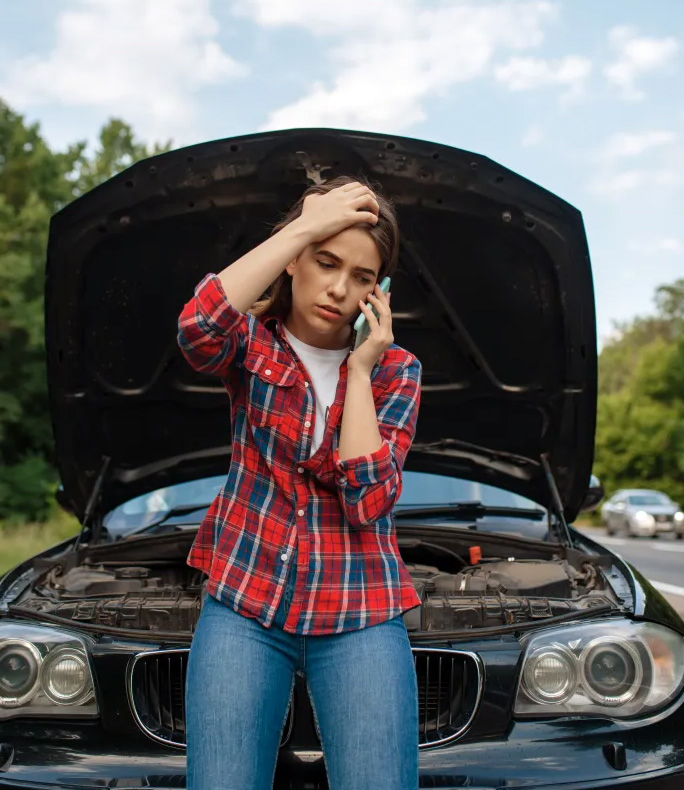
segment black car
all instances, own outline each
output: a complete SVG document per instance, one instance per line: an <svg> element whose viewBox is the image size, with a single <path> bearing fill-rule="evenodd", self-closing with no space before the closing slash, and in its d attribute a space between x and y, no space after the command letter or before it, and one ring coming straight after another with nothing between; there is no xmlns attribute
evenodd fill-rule
<svg viewBox="0 0 684 790"><path fill-rule="evenodd" d="M419 679L421 788L620 788L660 790L684 788L684 621L631 565L569 526L589 497L596 401L596 339L591 269L581 214L561 199L483 156L428 142L366 133L320 129L259 134L197 145L142 161L59 212L51 223L46 277L46 332L51 409L62 488L59 500L82 521L82 534L24 562L0 580L0 788L172 788L185 786L184 682L189 644L202 605L205 578L184 563L198 524L228 471L231 447L229 409L221 382L190 370L176 344L177 316L198 282L264 239L280 214L308 184L334 175L365 173L396 201L403 236L400 269L392 287L396 342L414 352L423 364L422 402L416 438L407 462L404 489L395 513L399 545L423 604L405 615ZM279 754L276 788L327 788L322 753L305 688L298 677Z"/></svg>

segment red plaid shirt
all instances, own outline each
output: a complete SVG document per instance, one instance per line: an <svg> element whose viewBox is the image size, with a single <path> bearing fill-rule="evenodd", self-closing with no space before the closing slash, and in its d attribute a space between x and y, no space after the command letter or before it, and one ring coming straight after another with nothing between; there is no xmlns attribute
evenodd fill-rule
<svg viewBox="0 0 684 790"><path fill-rule="evenodd" d="M180 315L178 341L183 354L194 369L220 377L230 397L233 438L232 458L226 482L205 516L186 562L208 574L208 593L237 611L270 627L284 591L289 560L297 547L296 583L284 630L295 634L323 635L359 629L386 621L421 603L398 550L392 511L401 491L403 463L414 437L420 397L420 362L397 344L390 347L374 367L371 378L382 448L371 454L341 461L337 452L347 379L347 360L341 364L339 381L320 448L310 457L314 431L315 409L313 386L305 368L288 343L278 319L257 319L230 306L217 275L207 274Z"/></svg>

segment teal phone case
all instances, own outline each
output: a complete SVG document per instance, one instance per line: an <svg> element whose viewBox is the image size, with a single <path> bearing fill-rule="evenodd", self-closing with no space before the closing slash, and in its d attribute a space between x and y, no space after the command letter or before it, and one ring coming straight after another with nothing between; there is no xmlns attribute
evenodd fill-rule
<svg viewBox="0 0 684 790"><path fill-rule="evenodd" d="M354 325L354 329L356 336L354 347L354 351L368 337L370 330L365 314L361 313ZM391 281L390 277L385 277L380 284L380 289L386 294L389 290ZM371 308L376 316L377 318L377 311L373 308Z"/></svg>

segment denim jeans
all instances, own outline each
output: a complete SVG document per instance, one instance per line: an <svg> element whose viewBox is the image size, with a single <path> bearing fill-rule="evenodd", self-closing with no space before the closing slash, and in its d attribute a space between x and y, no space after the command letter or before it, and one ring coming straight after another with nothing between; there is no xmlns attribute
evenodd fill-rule
<svg viewBox="0 0 684 790"><path fill-rule="evenodd" d="M304 676L320 734L330 790L416 790L418 786L418 713L416 677L408 637L402 615L373 627L333 635L301 636L284 632L277 624L267 630L256 620L238 614L209 595L202 610L191 646L186 680L187 790L272 790L278 749L296 673ZM275 620L283 625L294 585L294 573L290 574Z"/></svg>

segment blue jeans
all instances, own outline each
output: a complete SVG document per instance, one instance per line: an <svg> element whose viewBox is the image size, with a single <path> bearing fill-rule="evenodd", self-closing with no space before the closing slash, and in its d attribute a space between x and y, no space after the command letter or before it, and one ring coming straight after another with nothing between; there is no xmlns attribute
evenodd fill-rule
<svg viewBox="0 0 684 790"><path fill-rule="evenodd" d="M320 735L330 790L416 790L418 786L418 710L416 677L407 632L401 616L375 626L335 635L301 636L284 632L278 625L266 629L256 620L238 614L209 595L202 610L190 649L186 686L187 790L272 790L279 745L296 673L304 675ZM294 582L292 573L275 619L284 623Z"/></svg>

